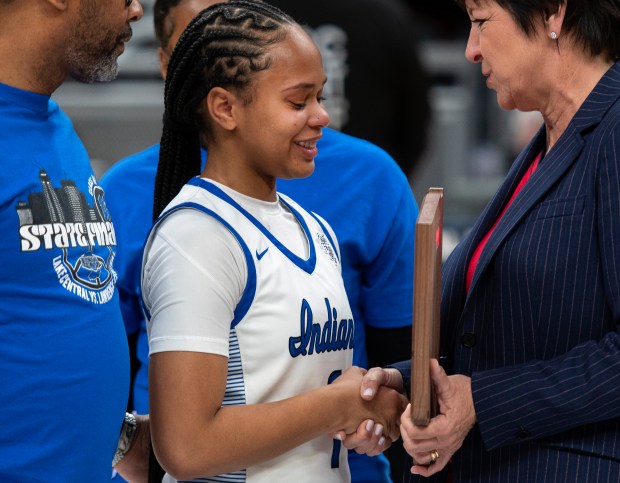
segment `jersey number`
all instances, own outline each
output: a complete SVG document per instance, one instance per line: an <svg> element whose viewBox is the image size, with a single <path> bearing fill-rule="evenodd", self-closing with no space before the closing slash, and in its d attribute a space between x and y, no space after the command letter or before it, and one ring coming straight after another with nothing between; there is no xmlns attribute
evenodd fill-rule
<svg viewBox="0 0 620 483"><path fill-rule="evenodd" d="M331 461L331 468L339 468L339 457L341 446L341 441L334 439L333 442L333 447ZM331 373L328 379L328 384L330 384L338 377L342 374L342 370L336 370Z"/></svg>

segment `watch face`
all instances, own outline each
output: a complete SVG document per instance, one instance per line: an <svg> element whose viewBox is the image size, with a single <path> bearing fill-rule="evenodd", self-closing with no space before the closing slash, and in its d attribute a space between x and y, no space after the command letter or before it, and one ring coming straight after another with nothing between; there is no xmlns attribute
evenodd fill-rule
<svg viewBox="0 0 620 483"><path fill-rule="evenodd" d="M130 446L131 446L137 425L136 419L134 415L126 412L121 431L117 447L117 449L113 458L112 465L114 467L122 460Z"/></svg>

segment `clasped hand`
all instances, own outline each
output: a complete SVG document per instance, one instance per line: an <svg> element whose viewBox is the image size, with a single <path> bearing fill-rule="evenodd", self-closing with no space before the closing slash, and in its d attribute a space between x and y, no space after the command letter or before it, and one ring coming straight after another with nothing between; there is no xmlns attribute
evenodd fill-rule
<svg viewBox="0 0 620 483"><path fill-rule="evenodd" d="M403 446L415 462L410 472L424 476L429 476L442 470L462 444L465 438L475 423L476 419L471 388L471 380L468 376L458 375L448 376L434 358L431 362L431 376L436 392L439 405L439 414L433 418L427 426L414 426L411 417L411 404L407 405L400 418L400 434L403 439ZM375 455L386 449L395 439L392 434L386 435L384 441L372 431L367 430L367 424L365 420L358 428L356 432L347 434L341 431L334 436L342 440L345 447L364 454ZM372 400L380 394L383 389L390 388L403 393L403 381L400 372L395 369L372 368L366 373L361 383L361 397L366 400ZM437 459L433 461L433 451Z"/></svg>
<svg viewBox="0 0 620 483"><path fill-rule="evenodd" d="M367 370L357 367L352 367L337 378L334 384L342 387L347 392L346 425L343 430L336 433L332 433L332 437L353 442L354 439L358 441L356 450L361 453L363 449L368 449L368 454L378 454L394 440L398 439L400 432L400 417L409 401L403 396L402 392L388 385L378 385L372 397L359 397L360 389L367 374Z"/></svg>

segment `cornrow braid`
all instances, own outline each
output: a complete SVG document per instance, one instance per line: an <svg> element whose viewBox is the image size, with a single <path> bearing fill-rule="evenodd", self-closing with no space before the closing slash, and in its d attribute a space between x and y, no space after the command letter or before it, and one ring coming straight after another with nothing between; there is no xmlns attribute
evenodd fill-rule
<svg viewBox="0 0 620 483"><path fill-rule="evenodd" d="M154 221L188 180L200 173L201 163L200 143L201 133L209 135L210 125L199 114L200 103L214 87L232 88L243 97L244 102L251 102L248 92L254 73L270 68L270 60L268 56L269 47L284 39L287 25L296 25L293 19L278 9L264 2L256 0L233 0L228 2L215 4L202 11L188 26L180 38L174 50L168 66L165 86L164 101L165 110L158 168L155 183L153 214Z"/></svg>

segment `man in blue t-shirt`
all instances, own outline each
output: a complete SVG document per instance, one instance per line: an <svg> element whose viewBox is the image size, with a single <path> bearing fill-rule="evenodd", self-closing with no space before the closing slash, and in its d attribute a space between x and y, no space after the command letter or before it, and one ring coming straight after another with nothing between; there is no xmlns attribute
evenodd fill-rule
<svg viewBox="0 0 620 483"><path fill-rule="evenodd" d="M149 442L148 419L125 414L130 379L127 342L116 293L116 233L100 187L97 183L86 152L71 123L50 95L70 76L82 82L109 81L116 75L117 59L131 35L130 23L140 19L143 10L138 2L80 2L19 0L12 2L0 1L0 206L0 335L0 388L0 482L78 482L101 483L109 481L114 463L119 471L132 478L145 477Z"/></svg>
<svg viewBox="0 0 620 483"><path fill-rule="evenodd" d="M342 254L343 277L356 324L355 335L354 365L365 367L383 365L410 357L413 289L413 254L414 228L418 210L407 179L396 163L386 152L369 142L346 135L331 129L325 129L318 145L319 154L315 160L315 172L308 179L278 180L278 191L288 194L303 206L327 219L336 233ZM145 323L140 304L140 278L143 244L151 226L154 184L159 155L159 144L115 164L102 179L109 210L116 221L118 286L126 329L132 340L137 339L137 357L139 364L133 386L134 406L138 413L148 412L148 346ZM154 7L155 32L160 45L161 76L166 76L167 63L173 48L185 27L198 12L217 1L209 0L157 0ZM353 482L386 483L390 481L390 467L384 455L372 458L350 451L349 458Z"/></svg>

